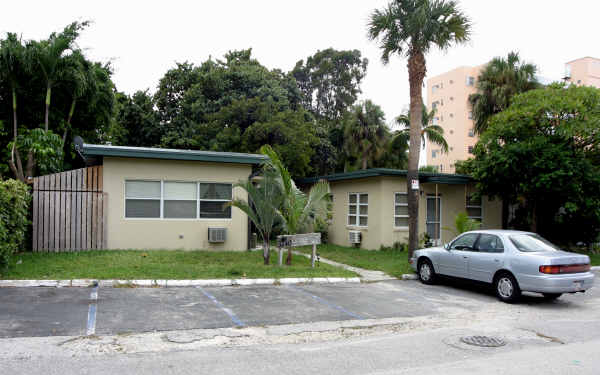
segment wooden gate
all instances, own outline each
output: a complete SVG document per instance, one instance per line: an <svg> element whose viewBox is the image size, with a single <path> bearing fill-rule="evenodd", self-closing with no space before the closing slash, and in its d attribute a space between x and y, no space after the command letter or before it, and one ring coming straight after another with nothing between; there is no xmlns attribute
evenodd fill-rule
<svg viewBox="0 0 600 375"><path fill-rule="evenodd" d="M106 235L105 216L107 199L102 190L102 166L93 166L34 178L33 189L33 228L32 243L33 251L47 251L51 252L102 249L106 248Z"/></svg>

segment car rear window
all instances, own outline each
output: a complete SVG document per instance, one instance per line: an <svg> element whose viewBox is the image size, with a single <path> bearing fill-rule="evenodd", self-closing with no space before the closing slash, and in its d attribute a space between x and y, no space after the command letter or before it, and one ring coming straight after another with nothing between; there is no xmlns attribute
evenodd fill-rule
<svg viewBox="0 0 600 375"><path fill-rule="evenodd" d="M510 235L509 238L512 243L519 251L526 252L536 252L557 251L561 251L558 247L547 240L536 234L519 234L515 235Z"/></svg>

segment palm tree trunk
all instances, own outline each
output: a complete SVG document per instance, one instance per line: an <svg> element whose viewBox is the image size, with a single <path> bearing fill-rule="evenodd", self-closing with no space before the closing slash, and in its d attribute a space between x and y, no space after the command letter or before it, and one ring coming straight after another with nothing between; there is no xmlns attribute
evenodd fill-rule
<svg viewBox="0 0 600 375"><path fill-rule="evenodd" d="M12 98L13 120L13 145L11 151L11 158L9 162L9 166L15 175L18 180L25 182L25 177L23 173L23 169L21 160L20 155L17 148L18 128L17 113L17 100L16 91L14 87L12 87Z"/></svg>
<svg viewBox="0 0 600 375"><path fill-rule="evenodd" d="M288 247L288 251L286 260L286 264L287 266L291 266L292 264L292 251L291 247Z"/></svg>
<svg viewBox="0 0 600 375"><path fill-rule="evenodd" d="M63 133L62 140L63 147L64 147L67 135L69 130L71 126L71 121L74 113L76 102L76 98L73 98L68 116L65 129Z"/></svg>
<svg viewBox="0 0 600 375"><path fill-rule="evenodd" d="M45 131L48 131L49 127L49 111L51 95L51 84L52 83L48 82L47 87L46 97L45 104Z"/></svg>
<svg viewBox="0 0 600 375"><path fill-rule="evenodd" d="M367 157L366 155L367 154L363 155L362 162L362 169L365 170L367 169Z"/></svg>
<svg viewBox="0 0 600 375"><path fill-rule="evenodd" d="M418 169L419 157L421 146L422 100L422 86L426 71L426 64L424 55L420 52L412 52L409 58L408 63L410 94L410 137L407 180L409 227L409 236L408 257L411 258L413 253L418 247L418 226L419 220L418 216L419 206L419 189L412 189L412 181L418 181Z"/></svg>

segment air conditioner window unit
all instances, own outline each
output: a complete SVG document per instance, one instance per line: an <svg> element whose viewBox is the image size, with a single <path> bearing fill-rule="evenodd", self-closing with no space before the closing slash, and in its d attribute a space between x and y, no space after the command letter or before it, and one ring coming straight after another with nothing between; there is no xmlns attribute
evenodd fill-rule
<svg viewBox="0 0 600 375"><path fill-rule="evenodd" d="M349 231L349 242L352 244L360 244L362 239L362 235L361 231Z"/></svg>
<svg viewBox="0 0 600 375"><path fill-rule="evenodd" d="M223 243L226 241L227 233L227 229L225 228L208 228L208 239L209 243Z"/></svg>

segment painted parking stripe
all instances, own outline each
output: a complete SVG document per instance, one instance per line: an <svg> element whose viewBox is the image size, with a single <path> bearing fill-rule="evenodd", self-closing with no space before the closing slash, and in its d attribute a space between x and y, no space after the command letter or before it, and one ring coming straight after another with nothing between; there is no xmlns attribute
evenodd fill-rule
<svg viewBox="0 0 600 375"><path fill-rule="evenodd" d="M289 284L289 288L293 289L299 292L309 296L319 302L325 305L335 309L344 313L354 318L359 319L364 319L366 318L359 315L349 311L340 306L330 302L318 296L312 294L298 287Z"/></svg>
<svg viewBox="0 0 600 375"><path fill-rule="evenodd" d="M205 296L212 300L215 304L216 305L228 315L234 324L240 327L246 326L245 325L235 314L232 310L226 307L211 294L202 288L201 287L197 287Z"/></svg>
<svg viewBox="0 0 600 375"><path fill-rule="evenodd" d="M96 326L96 320L98 292L98 286L94 286L92 290L90 297L90 302L88 312L86 335L90 336L95 334Z"/></svg>

